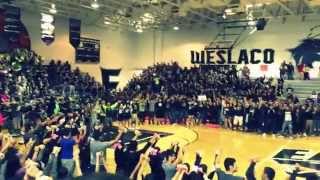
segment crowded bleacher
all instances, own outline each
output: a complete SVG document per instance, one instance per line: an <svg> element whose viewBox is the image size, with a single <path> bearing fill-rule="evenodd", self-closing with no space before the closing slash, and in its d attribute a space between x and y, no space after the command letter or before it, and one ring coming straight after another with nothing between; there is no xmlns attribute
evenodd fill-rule
<svg viewBox="0 0 320 180"><path fill-rule="evenodd" d="M173 143L170 149L161 149L156 145L161 136L155 133L141 150L136 139L141 133L136 128L143 124L161 125L166 124L180 124L188 127L214 124L236 131L245 131L264 135L269 134L294 138L302 136L319 136L320 130L320 111L318 97L301 102L292 94L288 94L285 98L281 92L281 80L263 77L251 80L246 73L242 73L232 66L227 66L208 68L202 67L182 68L177 63L165 64L159 64L146 68L141 75L135 77L121 90L111 93L87 74L80 72L77 68L73 70L69 64L54 60L45 65L42 58L34 52L23 49L17 49L9 54L2 55L0 62L0 93L1 97L0 116L1 130L0 179L67 179L77 176L89 177L89 175L107 172L117 176L117 179L213 179L216 175L219 179L256 179L254 169L257 160L254 158L242 178L231 175L237 171L235 159L230 157L224 160L225 171L220 168L220 149L214 154L214 168L205 164L201 163L201 154L195 154L195 163L191 165L183 161L184 149L177 144ZM114 148L116 172L110 172L105 165L105 149ZM265 167L262 177L266 180L274 179L276 171L270 167ZM123 136L129 132L128 128L135 128L134 137L124 141ZM289 178L294 179L301 169L298 165ZM150 172L144 173L145 167L150 167Z"/></svg>

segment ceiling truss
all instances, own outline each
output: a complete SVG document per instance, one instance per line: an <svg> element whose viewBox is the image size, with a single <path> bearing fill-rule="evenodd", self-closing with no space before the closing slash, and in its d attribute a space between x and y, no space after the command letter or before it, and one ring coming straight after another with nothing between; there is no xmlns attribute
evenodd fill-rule
<svg viewBox="0 0 320 180"><path fill-rule="evenodd" d="M144 30L151 29L166 29L178 26L187 28L200 25L204 27L225 21L241 20L246 18L246 7L249 5L253 6L254 18L270 18L292 16L305 16L313 14L319 14L320 5L320 1L298 0L238 0L238 4L236 0L147 0L97 0L100 6L97 10L91 7L92 0L17 0L13 3L23 9L31 11L48 12L51 7L51 4L55 4L58 12L56 16L68 17L78 18L82 20L84 24L102 26L108 28L123 28L131 31L135 31L139 23ZM234 15L225 17L224 16L226 9L232 9L236 11ZM103 24L106 18L112 21L107 25ZM150 20L143 16L147 13L151 14Z"/></svg>

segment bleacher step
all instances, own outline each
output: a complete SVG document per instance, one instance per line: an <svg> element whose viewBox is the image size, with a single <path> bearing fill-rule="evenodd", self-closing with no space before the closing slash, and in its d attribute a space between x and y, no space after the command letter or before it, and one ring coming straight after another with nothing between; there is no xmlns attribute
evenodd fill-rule
<svg viewBox="0 0 320 180"><path fill-rule="evenodd" d="M303 80L286 80L284 83L284 88L291 87L294 89L294 94L301 100L299 101L303 101L311 96L312 92L315 91L318 93L320 93L320 79L315 79L307 81Z"/></svg>

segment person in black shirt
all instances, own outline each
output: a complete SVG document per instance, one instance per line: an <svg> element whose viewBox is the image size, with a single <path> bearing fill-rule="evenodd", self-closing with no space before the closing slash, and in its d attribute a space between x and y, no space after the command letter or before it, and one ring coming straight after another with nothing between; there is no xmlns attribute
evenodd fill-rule
<svg viewBox="0 0 320 180"><path fill-rule="evenodd" d="M209 108L212 110L210 110L212 114L212 122L213 120L212 124L213 123L219 124L220 113L221 109L218 104L217 102L213 102L212 106Z"/></svg>
<svg viewBox="0 0 320 180"><path fill-rule="evenodd" d="M223 112L225 119L224 118L225 127L228 128L232 129L233 127L233 111L231 105L228 103L227 103L224 109L224 112Z"/></svg>
<svg viewBox="0 0 320 180"><path fill-rule="evenodd" d="M304 135L312 135L313 133L313 107L309 105L306 110L305 113L306 124L305 125L305 131Z"/></svg>
<svg viewBox="0 0 320 180"><path fill-rule="evenodd" d="M139 161L140 157L140 155L146 152L149 147L154 145L158 140L160 138L159 135L155 134L147 144L140 150L137 149L137 145L138 145L137 141L134 140L130 141L126 148L123 152L124 162L126 162L126 163L123 170L124 170L124 172L125 176L129 177L135 168Z"/></svg>
<svg viewBox="0 0 320 180"><path fill-rule="evenodd" d="M279 123L280 120L281 122L282 117L281 110L278 103L276 103L272 104L272 106L274 111L273 112L273 118L271 120L271 131L273 135L276 135L278 131L280 131L282 123Z"/></svg>
<svg viewBox="0 0 320 180"><path fill-rule="evenodd" d="M131 121L130 119L131 123L131 126L135 127L136 126L138 126L140 124L139 121L138 115L139 111L139 106L137 102L138 101L133 101L131 107L132 113L131 111L132 116L131 114ZM134 126L132 125L134 124Z"/></svg>
<svg viewBox="0 0 320 180"><path fill-rule="evenodd" d="M256 131L257 114L257 110L256 105L255 103L250 103L252 104L248 104L246 108L246 114L245 118L247 130L250 132L252 131Z"/></svg>
<svg viewBox="0 0 320 180"><path fill-rule="evenodd" d="M125 152L125 144L122 142L120 141L115 144L114 159L116 166L116 174L121 175L125 175L125 168L126 164L125 155L124 150Z"/></svg>
<svg viewBox="0 0 320 180"><path fill-rule="evenodd" d="M271 133L273 129L274 125L274 123L276 120L276 111L274 105L271 103L270 103L268 108L267 109L266 119L264 129L264 133Z"/></svg>
<svg viewBox="0 0 320 180"><path fill-rule="evenodd" d="M126 103L125 101L125 105L123 113L123 119L124 123L128 128L131 124L130 121L131 117L132 107L131 103L127 101Z"/></svg>
<svg viewBox="0 0 320 180"><path fill-rule="evenodd" d="M289 62L289 64L287 64L287 72L288 80L294 80L294 76L293 78L294 74L294 67L292 63L293 62Z"/></svg>
<svg viewBox="0 0 320 180"><path fill-rule="evenodd" d="M56 102L54 101L56 101L54 97L50 97L47 107L47 113L48 117L51 117L54 113L55 106Z"/></svg>
<svg viewBox="0 0 320 180"><path fill-rule="evenodd" d="M256 176L255 175L255 168L257 161L258 160L251 160L250 166L248 168L246 172L246 180L257 180ZM263 174L262 172L261 180L274 180L275 176L276 173L274 169L270 167L264 167Z"/></svg>
<svg viewBox="0 0 320 180"><path fill-rule="evenodd" d="M159 122L161 124L165 124L165 105L162 100L163 99L159 98L158 99L155 105L155 114L156 122Z"/></svg>
<svg viewBox="0 0 320 180"><path fill-rule="evenodd" d="M234 108L234 118L233 127L234 125L233 129L241 130L245 129L243 127L243 121L244 111L243 107L239 104Z"/></svg>
<svg viewBox="0 0 320 180"><path fill-rule="evenodd" d="M205 119L206 119L206 108L204 102L198 102L198 104L196 114L196 125L198 125L203 124Z"/></svg>
<svg viewBox="0 0 320 180"><path fill-rule="evenodd" d="M314 120L314 131L315 131L314 133L319 136L320 134L320 106L318 105L315 109L314 114L313 112Z"/></svg>
<svg viewBox="0 0 320 180"><path fill-rule="evenodd" d="M283 95L283 92L284 82L283 78L279 78L281 79L278 79L277 91L277 95L279 96Z"/></svg>
<svg viewBox="0 0 320 180"><path fill-rule="evenodd" d="M58 129L53 127L49 129L49 130L46 134L43 140L42 139L42 144L46 145L43 153L43 157L42 161L45 163L47 163L50 155L52 151L55 146L58 146L59 135L57 135L55 131Z"/></svg>
<svg viewBox="0 0 320 180"><path fill-rule="evenodd" d="M11 129L12 128L8 129L11 131L12 130L16 133L21 133L19 132L21 128L22 119L21 106L19 102L19 99L18 98L14 98L14 101L10 103L11 112L10 115L11 113L11 117L13 128Z"/></svg>
<svg viewBox="0 0 320 180"><path fill-rule="evenodd" d="M218 180L244 180L245 178L243 177L234 175L237 171L238 169L236 161L236 159L231 157L226 157L224 161L224 166L226 171L223 171L219 166L220 160L220 156L219 152L216 152L215 157L216 158L214 162L215 172L217 174Z"/></svg>
<svg viewBox="0 0 320 180"><path fill-rule="evenodd" d="M259 131L257 132L263 132L263 128L264 128L267 116L266 117L267 113L267 108L265 104L261 102L261 104L259 104L258 113L257 111L258 115L257 113L258 120L256 125L258 126L254 127Z"/></svg>
<svg viewBox="0 0 320 180"><path fill-rule="evenodd" d="M180 102L181 100L181 105L180 116L181 122L184 124L186 124L186 120L188 116L188 104L186 99L181 99Z"/></svg>
<svg viewBox="0 0 320 180"><path fill-rule="evenodd" d="M306 124L303 121L303 115L304 111L303 106L297 105L294 110L294 133L298 135L302 135L303 133L304 124Z"/></svg>
<svg viewBox="0 0 320 180"><path fill-rule="evenodd" d="M145 179L148 180L164 180L165 178L165 173L162 167L163 157L164 156L163 153L160 152L160 148L158 147L153 147L155 148L151 148L149 155L149 164L151 171L151 173L147 175L146 175Z"/></svg>
<svg viewBox="0 0 320 180"><path fill-rule="evenodd" d="M195 112L196 108L195 103L193 100L189 100L187 105L188 117L186 119L186 126L189 127L193 125L194 123L195 125Z"/></svg>

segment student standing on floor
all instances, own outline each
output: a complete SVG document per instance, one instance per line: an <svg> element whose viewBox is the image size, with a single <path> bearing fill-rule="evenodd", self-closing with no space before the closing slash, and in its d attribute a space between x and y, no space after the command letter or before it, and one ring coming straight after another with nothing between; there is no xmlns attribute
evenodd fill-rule
<svg viewBox="0 0 320 180"><path fill-rule="evenodd" d="M287 103L285 106L284 117L284 121L282 127L282 131L280 132L284 135L286 133L286 129L288 129L289 136L293 135L292 134L292 113L291 108Z"/></svg>
<svg viewBox="0 0 320 180"><path fill-rule="evenodd" d="M305 113L306 122L305 129L305 134L303 135L309 135L307 136L313 135L313 107L310 105L309 105L306 110Z"/></svg>
<svg viewBox="0 0 320 180"><path fill-rule="evenodd" d="M320 107L319 105L315 108L314 115L314 131L315 131L314 133L319 136L320 134Z"/></svg>

